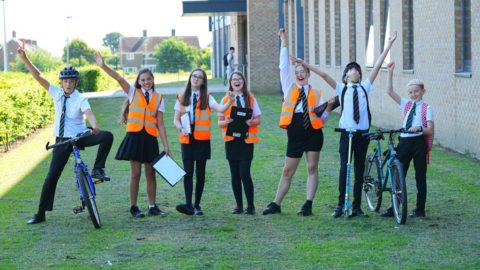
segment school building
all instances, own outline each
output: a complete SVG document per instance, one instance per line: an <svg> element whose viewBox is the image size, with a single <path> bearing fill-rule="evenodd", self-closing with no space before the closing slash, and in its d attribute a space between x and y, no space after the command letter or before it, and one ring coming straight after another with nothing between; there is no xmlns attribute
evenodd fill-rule
<svg viewBox="0 0 480 270"><path fill-rule="evenodd" d="M467 153L480 160L480 129L478 123L480 112L480 96L478 92L480 85L480 65L474 65L480 61L480 1L463 0L275 0L206 0L202 1L183 1L184 15L209 16L209 26L213 36L213 46L212 68L216 76L221 77L223 73L222 57L230 45L236 48L235 56L238 69L247 75L249 86L253 92L263 92L278 93L280 88L278 70L279 41L277 35L278 27L286 28L290 53L315 65L340 82L345 65L354 60L362 66L363 80L369 76L371 68L382 51L391 32L398 31L398 36L386 61L395 61L394 90L402 96L407 97L407 82L415 78L423 80L426 88L425 101L434 108L435 128L435 143L462 153ZM382 68L374 83L374 89L369 98L373 125L386 128L400 127L402 117L397 105L386 93L387 68ZM322 89L326 98L333 96L333 90L318 76L312 75L310 81L313 86Z"/></svg>

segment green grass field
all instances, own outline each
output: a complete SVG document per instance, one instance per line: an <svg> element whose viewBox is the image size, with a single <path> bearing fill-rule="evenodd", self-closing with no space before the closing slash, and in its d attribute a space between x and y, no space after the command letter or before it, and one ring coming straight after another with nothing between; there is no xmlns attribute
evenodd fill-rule
<svg viewBox="0 0 480 270"><path fill-rule="evenodd" d="M261 211L274 197L282 169L286 145L286 132L278 127L281 95L256 95L262 110L261 142L255 146L255 156L252 167L257 214L253 216L229 214L235 205L231 189L229 170L219 129L213 126L212 159L207 164L207 179L202 204L205 216L185 216L175 211L175 205L184 201L183 182L171 189L159 176L157 196L160 208L169 214L165 217L148 217L134 220L129 214L129 163L113 160L125 132L124 127L116 122L123 98L91 100L91 104L103 129L111 130L116 137L107 164L107 173L111 175L112 181L97 186L97 202L103 225L101 229L94 228L86 212L75 216L71 209L78 204L78 193L75 189L72 158L67 165L57 187L54 210L47 213L47 222L36 225L27 225L26 221L35 213L43 180L47 172L50 156L41 161L16 185L0 198L0 269L96 269L100 268L123 269L364 269L480 269L480 211L478 207L480 200L480 163L465 156L435 147L432 153L432 163L428 170L427 217L422 219L407 219L406 225L397 226L392 219L383 219L375 212L367 219L354 218L331 220L330 215L336 205L339 162L338 147L338 135L332 131L339 121L335 114L324 128L325 140L319 164L320 183L311 217L300 217L295 213L305 201L306 166L303 160L296 173L290 190L282 204L282 215L262 216ZM0 174L9 176L11 166L22 173L22 165L44 150L45 140L28 148L19 156L11 157L8 153L0 157ZM180 146L172 123L174 96L167 96L165 119L170 146L177 161L181 161ZM413 166L407 177L410 210L414 208L416 191ZM142 176L139 205L144 211L147 207L145 180ZM95 148L82 151L82 156L88 164L93 165ZM364 203L362 208L368 212Z"/></svg>

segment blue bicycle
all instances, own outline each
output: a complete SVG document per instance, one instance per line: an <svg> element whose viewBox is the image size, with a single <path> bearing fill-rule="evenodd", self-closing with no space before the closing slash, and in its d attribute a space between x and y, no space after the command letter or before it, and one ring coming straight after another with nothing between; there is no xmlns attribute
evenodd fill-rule
<svg viewBox="0 0 480 270"><path fill-rule="evenodd" d="M87 166L81 159L78 147L77 148L76 143L79 139L92 135L92 130L87 130L78 134L74 137L69 139L52 145L46 144L46 149L48 150L59 146L68 144L72 146L75 159L74 171L76 175L76 180L77 188L80 194L80 198L82 205L74 208L74 213L76 214L82 212L87 207L90 217L95 228L101 228L101 223L95 200L96 195L94 183L88 171Z"/></svg>
<svg viewBox="0 0 480 270"><path fill-rule="evenodd" d="M387 191L390 192L395 221L399 224L405 224L407 217L407 192L406 183L403 171L403 166L397 157L394 141L394 134L405 132L404 129L388 130L382 130L380 129L372 133L363 134L371 140L377 140L376 148L367 157L365 167L364 180L364 184L363 188L367 203L370 210L378 212L381 206L383 192ZM380 141L384 139L384 134L388 134L388 141L387 145L388 149L384 152L382 152ZM390 187L387 187L387 182Z"/></svg>

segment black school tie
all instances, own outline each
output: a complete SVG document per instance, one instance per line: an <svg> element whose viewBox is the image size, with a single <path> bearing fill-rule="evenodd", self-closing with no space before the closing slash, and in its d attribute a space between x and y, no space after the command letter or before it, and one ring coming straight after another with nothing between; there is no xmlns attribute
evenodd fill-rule
<svg viewBox="0 0 480 270"><path fill-rule="evenodd" d="M305 130L307 130L310 125L310 120L308 112L308 107L307 98L304 91L304 90L303 86L300 91L300 98L302 102L303 114L303 125Z"/></svg>
<svg viewBox="0 0 480 270"><path fill-rule="evenodd" d="M243 107L240 100L240 96L236 96L236 106L239 108L243 108Z"/></svg>
<svg viewBox="0 0 480 270"><path fill-rule="evenodd" d="M413 121L413 117L415 114L416 107L416 103L413 103L413 105L410 111L407 119L406 126L405 125L406 130L410 129L412 126Z"/></svg>
<svg viewBox="0 0 480 270"><path fill-rule="evenodd" d="M149 99L149 93L147 90L145 93L145 97L147 105L148 105L150 100Z"/></svg>
<svg viewBox="0 0 480 270"><path fill-rule="evenodd" d="M64 96L64 100L63 104L61 117L60 120L59 133L59 137L63 137L64 136L64 132L66 109L66 107L67 99L71 96L63 95Z"/></svg>
<svg viewBox="0 0 480 270"><path fill-rule="evenodd" d="M192 112L192 128L194 128L195 118L195 113L197 105L197 95L195 92L193 95Z"/></svg>
<svg viewBox="0 0 480 270"><path fill-rule="evenodd" d="M353 118L358 125L360 119L359 106L358 96L357 85L354 85L352 86L354 90L353 95L353 109L354 115L353 113Z"/></svg>

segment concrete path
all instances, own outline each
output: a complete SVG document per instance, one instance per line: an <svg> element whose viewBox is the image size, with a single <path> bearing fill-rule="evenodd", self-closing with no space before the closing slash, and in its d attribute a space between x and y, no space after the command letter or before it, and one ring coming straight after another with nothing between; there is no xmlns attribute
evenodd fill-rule
<svg viewBox="0 0 480 270"><path fill-rule="evenodd" d="M92 92L88 92L82 94L88 98L102 98L123 97L127 97L121 89L118 90L106 91ZM166 95L175 94L179 94L184 90L184 86L180 86L178 87L164 87L160 88L161 93ZM218 93L225 92L227 87L221 84L217 84L215 85L209 85L209 92L214 93Z"/></svg>

